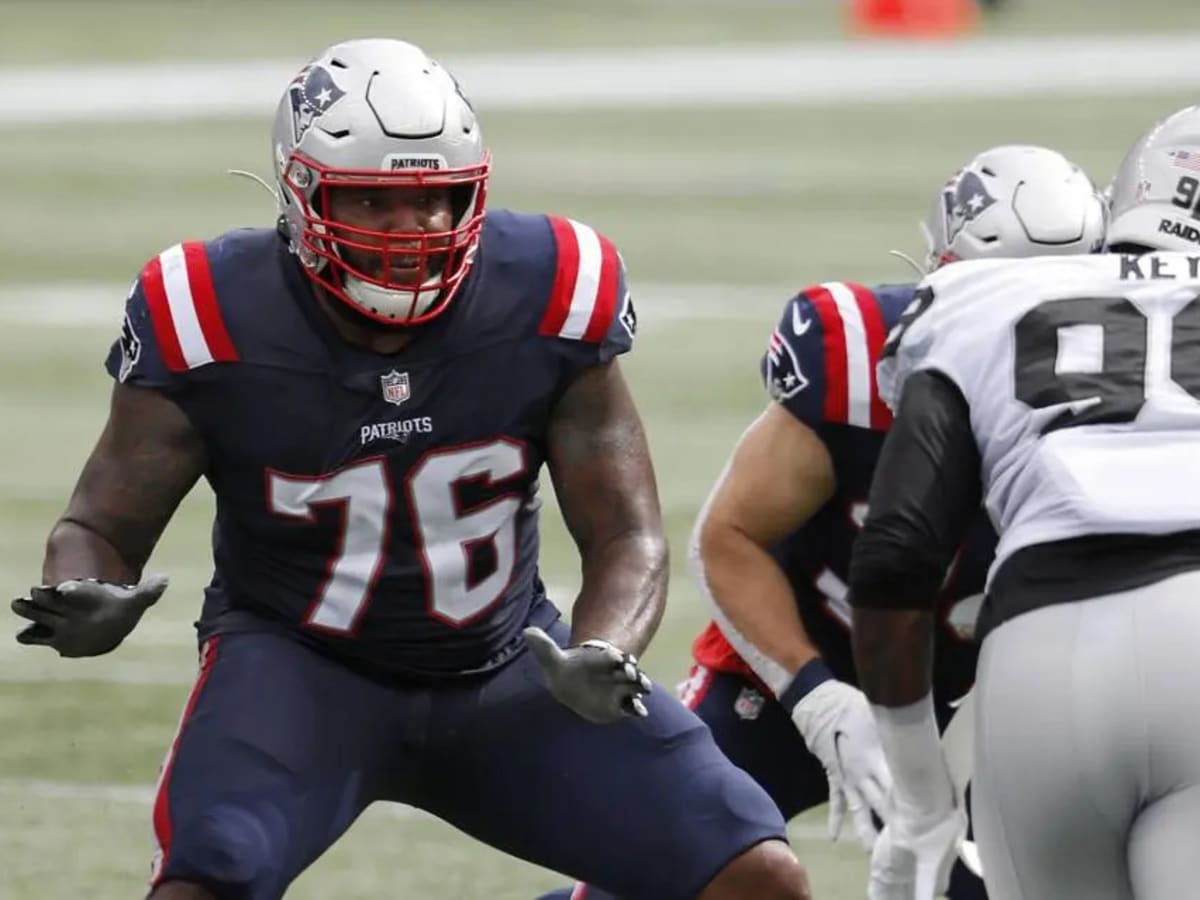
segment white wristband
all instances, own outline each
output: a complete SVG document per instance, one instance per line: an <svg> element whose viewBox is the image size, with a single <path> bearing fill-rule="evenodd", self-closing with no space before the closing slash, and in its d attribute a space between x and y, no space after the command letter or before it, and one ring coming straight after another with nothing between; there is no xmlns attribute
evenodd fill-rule
<svg viewBox="0 0 1200 900"><path fill-rule="evenodd" d="M932 692L915 703L901 707L890 707L872 704L871 708L877 724L881 744L894 778L894 790L897 802L917 811L945 810L954 807L954 794L942 752L933 701Z"/></svg>

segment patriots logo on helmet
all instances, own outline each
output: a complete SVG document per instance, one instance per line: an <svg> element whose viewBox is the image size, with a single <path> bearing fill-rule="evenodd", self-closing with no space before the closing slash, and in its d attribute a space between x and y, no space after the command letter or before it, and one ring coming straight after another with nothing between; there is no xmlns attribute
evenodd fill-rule
<svg viewBox="0 0 1200 900"><path fill-rule="evenodd" d="M334 81L330 71L319 65L310 65L301 70L290 86L289 93L293 119L294 140L298 143L317 118L326 112L346 94Z"/></svg>
<svg viewBox="0 0 1200 900"><path fill-rule="evenodd" d="M782 336L777 328L771 334L766 357L766 384L771 395L778 400L788 399L806 388L809 382L801 370L798 360L791 346Z"/></svg>
<svg viewBox="0 0 1200 900"><path fill-rule="evenodd" d="M988 191L982 179L977 173L968 170L961 173L943 194L947 224L948 239L952 241L962 229L967 224L975 219L994 204L997 200Z"/></svg>

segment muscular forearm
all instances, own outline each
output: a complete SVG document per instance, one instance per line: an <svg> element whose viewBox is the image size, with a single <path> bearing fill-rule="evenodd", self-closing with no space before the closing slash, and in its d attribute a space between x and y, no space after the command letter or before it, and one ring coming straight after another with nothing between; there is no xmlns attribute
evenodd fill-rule
<svg viewBox="0 0 1200 900"><path fill-rule="evenodd" d="M796 672L819 654L804 629L791 586L779 566L766 550L735 528L724 526L710 526L693 542L690 563L693 571L709 596L718 624L739 653L761 679L777 693L782 692Z"/></svg>
<svg viewBox="0 0 1200 900"><path fill-rule="evenodd" d="M620 536L589 549L583 556L583 583L572 612L572 643L576 644L589 639L605 640L625 651L639 655L643 653L658 627L665 607L668 578L668 554L666 542L661 534L639 531Z"/></svg>
<svg viewBox="0 0 1200 900"><path fill-rule="evenodd" d="M915 610L892 610L856 608L854 612L853 646L856 669L861 688L872 703L884 706L905 706L920 700L930 692L933 637L933 617L930 612Z"/></svg>
<svg viewBox="0 0 1200 900"><path fill-rule="evenodd" d="M140 577L141 564L126 560L108 539L95 530L76 520L64 517L53 528L48 538L42 572L42 583L54 585L70 579L93 578L117 584L134 584Z"/></svg>

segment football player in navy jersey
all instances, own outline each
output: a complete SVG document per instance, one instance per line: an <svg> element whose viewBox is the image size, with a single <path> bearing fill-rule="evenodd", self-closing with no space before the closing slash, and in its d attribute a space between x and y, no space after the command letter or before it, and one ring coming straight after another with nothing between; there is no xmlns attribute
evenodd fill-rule
<svg viewBox="0 0 1200 900"><path fill-rule="evenodd" d="M832 282L807 288L788 301L760 365L770 403L741 437L702 511L694 533L691 558L695 578L711 601L716 619L694 642L695 665L680 689L682 699L710 726L723 752L767 789L787 819L829 800L831 837L837 837L847 812L861 841L869 847L877 834L872 814L887 820L891 780L865 698L858 689L851 649L847 581L853 543L866 515L868 489L891 417L876 388L875 367L887 336L913 301L915 286ZM1103 237L1104 207L1087 175L1055 151L1037 147L1004 145L979 154L940 190L924 226L930 269L960 259L1093 251ZM996 537L982 514L944 579L935 686L943 726L972 684L976 653L971 637ZM985 896L981 881L960 865L949 894L955 900ZM546 897L599 900L607 895L588 885Z"/></svg>
<svg viewBox="0 0 1200 900"><path fill-rule="evenodd" d="M336 44L307 65L287 88L278 110L272 145L281 211L278 229L248 229L168 248L150 260L134 283L107 367L115 381L108 422L48 543L41 584L12 608L31 623L18 639L69 656L101 655L116 648L167 586L142 570L181 499L202 476L215 492L214 570L199 623L200 671L162 768L153 817L159 848L150 889L154 900L275 900L375 799L407 802L510 854L598 884L626 898L807 899L804 871L785 843L785 823L766 792L722 755L705 725L666 691L654 690L636 663L662 616L668 566L654 477L638 415L615 357L632 347L634 316L619 255L608 239L573 219L484 209L490 165L474 112L452 77L417 47L388 39ZM538 472L545 463L581 559L582 586L567 627L546 595L538 570Z"/></svg>

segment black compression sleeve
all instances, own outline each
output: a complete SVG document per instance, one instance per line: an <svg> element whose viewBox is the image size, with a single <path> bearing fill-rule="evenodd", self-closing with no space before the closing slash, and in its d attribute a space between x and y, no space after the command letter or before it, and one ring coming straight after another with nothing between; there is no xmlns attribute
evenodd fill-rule
<svg viewBox="0 0 1200 900"><path fill-rule="evenodd" d="M882 449L870 491L868 518L854 546L850 576L850 603L860 608L925 609L934 605L947 569L981 503L980 456L971 428L968 406L957 386L940 373L924 370L912 374L905 383L895 421Z"/></svg>

